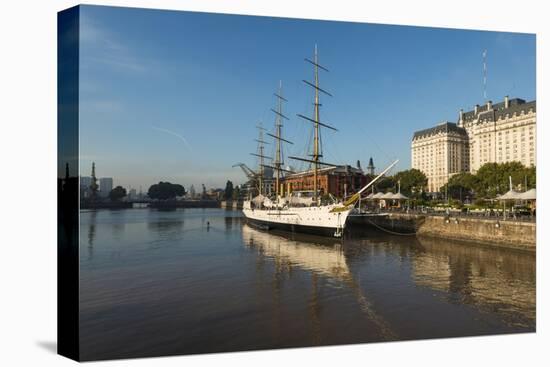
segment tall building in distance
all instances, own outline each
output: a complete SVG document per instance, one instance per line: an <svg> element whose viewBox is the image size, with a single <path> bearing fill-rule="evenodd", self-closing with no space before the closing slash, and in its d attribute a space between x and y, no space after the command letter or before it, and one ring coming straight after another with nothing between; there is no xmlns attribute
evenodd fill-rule
<svg viewBox="0 0 550 367"><path fill-rule="evenodd" d="M526 166L536 166L536 101L527 102L520 98L510 99L506 96L503 102L492 105L491 100L482 106L476 105L473 111L466 112L460 111L458 125L464 127L468 134L470 145L470 172L475 173L483 164L491 162L501 163L515 161L520 162Z"/></svg>
<svg viewBox="0 0 550 367"><path fill-rule="evenodd" d="M490 100L482 106L476 105L473 110L466 112L460 110L457 123L445 122L431 128L415 132L413 136L411 147L411 159L412 167L424 172L428 179L428 191L433 192L439 191L448 181L451 176L460 172L468 172L475 173L484 164L493 162L500 163L515 161L520 162L526 166L536 166L536 101L527 102L520 98L510 99L507 95L502 102L494 104Z"/></svg>
<svg viewBox="0 0 550 367"><path fill-rule="evenodd" d="M92 177L90 176L80 176L80 194L82 198L89 198L91 194L91 189L90 189L92 182Z"/></svg>
<svg viewBox="0 0 550 367"><path fill-rule="evenodd" d="M466 130L455 123L445 121L431 128L415 132L412 141L412 167L421 171L428 177L428 192L434 192L439 191L442 186L448 181L449 177L457 173L469 170L469 160L468 137Z"/></svg>
<svg viewBox="0 0 550 367"><path fill-rule="evenodd" d="M108 177L104 177L99 179L99 186L100 196L105 198L106 197L107 197L112 190L113 188L113 178Z"/></svg>

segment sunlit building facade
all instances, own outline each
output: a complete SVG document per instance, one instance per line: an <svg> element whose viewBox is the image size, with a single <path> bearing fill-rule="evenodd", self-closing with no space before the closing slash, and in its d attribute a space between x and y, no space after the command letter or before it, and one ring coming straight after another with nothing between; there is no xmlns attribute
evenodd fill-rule
<svg viewBox="0 0 550 367"><path fill-rule="evenodd" d="M428 178L428 192L437 192L446 184L451 176L460 172L468 172L475 173L482 166L487 163L502 163L516 161L526 166L536 166L536 101L527 102L520 98L510 99L506 96L503 102L493 104L490 100L482 106L476 105L473 110L466 112L460 110L457 123L445 122L428 129L415 132L413 136L411 147L411 159L412 167L421 170Z"/></svg>
<svg viewBox="0 0 550 367"><path fill-rule="evenodd" d="M469 160L468 137L466 130L455 123L449 122L443 122L431 128L415 132L412 143L412 167L422 171L426 176L428 180L428 192L434 192L439 191L441 187L447 183L449 177L457 173L469 170Z"/></svg>
<svg viewBox="0 0 550 367"><path fill-rule="evenodd" d="M458 125L464 128L468 134L470 154L470 172L474 173L484 164L492 162L501 163L515 161L520 162L527 167L536 165L536 101L527 102L519 98L511 99L505 97L504 101L493 105L491 101L482 106L476 105L473 111L465 112L460 111Z"/></svg>

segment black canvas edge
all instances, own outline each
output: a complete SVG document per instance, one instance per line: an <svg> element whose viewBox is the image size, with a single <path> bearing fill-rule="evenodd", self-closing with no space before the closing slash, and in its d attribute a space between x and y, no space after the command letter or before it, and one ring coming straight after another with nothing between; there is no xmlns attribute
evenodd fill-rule
<svg viewBox="0 0 550 367"><path fill-rule="evenodd" d="M79 32L80 10L79 5L62 11L57 14L57 94L57 129L58 142L57 183L57 231L58 236L57 243L57 353L74 360L80 361L79 330Z"/></svg>

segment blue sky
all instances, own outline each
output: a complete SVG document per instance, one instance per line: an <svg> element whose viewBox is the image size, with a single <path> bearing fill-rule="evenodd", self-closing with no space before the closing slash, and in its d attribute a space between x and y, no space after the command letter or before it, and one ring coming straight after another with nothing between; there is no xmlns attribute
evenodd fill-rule
<svg viewBox="0 0 550 367"><path fill-rule="evenodd" d="M487 97L495 103L507 96L535 100L535 35L524 34L351 23L106 7L82 6L81 10L80 87L80 139L81 175L89 175L92 160L96 162L98 177L113 177L117 185L147 188L160 180L180 183L186 186L224 187L227 178L238 184L244 182L244 174L232 164L242 162L252 167L257 163L249 153L256 151L257 123L261 120L266 128L273 128L275 115L269 110L277 103L273 95L282 79L284 96L290 101L283 108L290 120L284 122L283 135L296 143L285 150L286 155L304 155L312 126L297 117L297 113L312 116L313 94L301 79L313 80L313 68L302 60L312 56L315 43L319 48L320 63L331 71L320 75L321 87L330 91L334 97L322 97L321 119L337 127L339 132L323 131L324 161L354 164L359 159L364 167L371 156L380 170L394 158L401 159L396 170L410 169L410 141L414 131L432 126L444 120L456 121L460 109L468 110L484 102L482 79L482 52L486 48L488 66ZM287 160L300 169L302 164Z"/></svg>

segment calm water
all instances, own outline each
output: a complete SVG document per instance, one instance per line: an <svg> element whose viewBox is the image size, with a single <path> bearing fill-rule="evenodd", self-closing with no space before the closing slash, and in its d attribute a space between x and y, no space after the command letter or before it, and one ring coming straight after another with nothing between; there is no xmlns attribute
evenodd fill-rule
<svg viewBox="0 0 550 367"><path fill-rule="evenodd" d="M81 353L84 360L323 345L535 331L535 256L531 254L453 243L443 240L429 240L391 236L375 232L364 238L335 239L259 231L244 224L239 212L214 209L186 209L170 211L136 209L115 211L90 211L81 213Z"/></svg>

